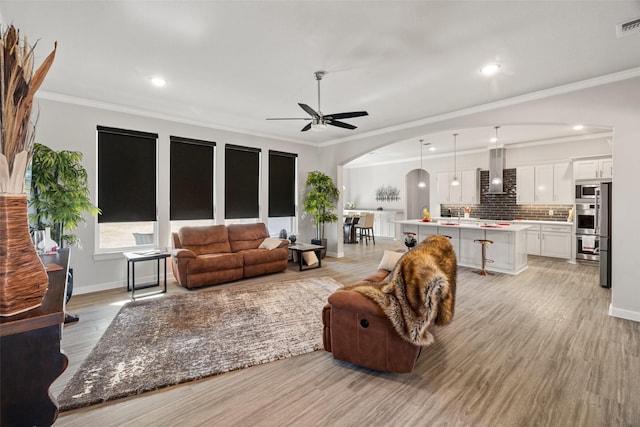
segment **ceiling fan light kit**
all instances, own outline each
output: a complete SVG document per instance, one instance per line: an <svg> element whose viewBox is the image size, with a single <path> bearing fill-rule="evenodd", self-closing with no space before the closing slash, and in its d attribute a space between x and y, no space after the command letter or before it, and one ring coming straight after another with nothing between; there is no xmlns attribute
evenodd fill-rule
<svg viewBox="0 0 640 427"><path fill-rule="evenodd" d="M297 104L311 117L307 118L267 118L267 120L309 120L310 122L301 129L301 133L310 130L319 132L324 131L327 127L329 125L351 130L356 129L357 127L348 123L337 120L342 119L360 117L369 115L366 111L349 112L323 115L321 111L321 99L320 82L326 73L325 71L317 71L314 73L317 83L318 104L317 111L302 102Z"/></svg>

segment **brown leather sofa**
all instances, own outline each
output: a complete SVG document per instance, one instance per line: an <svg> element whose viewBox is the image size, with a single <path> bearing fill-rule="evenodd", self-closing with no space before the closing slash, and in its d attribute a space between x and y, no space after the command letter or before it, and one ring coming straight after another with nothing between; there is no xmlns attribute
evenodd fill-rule
<svg viewBox="0 0 640 427"><path fill-rule="evenodd" d="M416 360L422 348L414 345L405 340L398 334L389 320L380 307L370 299L360 293L347 290L339 290L330 295L322 313L324 350L332 352L335 359L345 361L356 365L387 372L407 373L413 370ZM359 284L380 282L386 279L390 272L379 268L376 272L362 280ZM339 332L332 334L332 329Z"/></svg>
<svg viewBox="0 0 640 427"><path fill-rule="evenodd" d="M283 271L287 268L288 258L288 241L280 239L279 245L273 249L258 248L269 236L268 229L264 223L251 224L218 225L191 227L183 227L177 232L172 233L173 248L172 253L172 266L174 276L180 285L190 289L209 285L218 284L255 276Z"/></svg>

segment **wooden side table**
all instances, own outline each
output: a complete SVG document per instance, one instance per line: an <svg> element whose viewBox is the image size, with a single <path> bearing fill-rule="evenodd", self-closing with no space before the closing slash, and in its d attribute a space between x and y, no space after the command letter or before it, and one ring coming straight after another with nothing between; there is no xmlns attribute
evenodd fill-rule
<svg viewBox="0 0 640 427"><path fill-rule="evenodd" d="M132 292L131 299L135 301L135 290L160 286L160 260L164 261L164 288L157 291L146 292L138 297L144 297L167 292L167 286L166 259L170 256L169 252L161 250L149 250L151 251L131 252L125 252L124 255L127 260L127 290ZM151 283L136 285L135 278L135 265L137 262L148 261L153 261L156 260L156 281Z"/></svg>
<svg viewBox="0 0 640 427"><path fill-rule="evenodd" d="M58 406L56 400L49 394L49 388L54 381L68 367L68 358L61 352L60 343L64 318L65 288L69 253L67 249L59 249L58 253L41 257L46 267L49 278L49 285L41 306L32 310L13 316L0 318L0 393L1 399L0 426L51 426L58 417Z"/></svg>

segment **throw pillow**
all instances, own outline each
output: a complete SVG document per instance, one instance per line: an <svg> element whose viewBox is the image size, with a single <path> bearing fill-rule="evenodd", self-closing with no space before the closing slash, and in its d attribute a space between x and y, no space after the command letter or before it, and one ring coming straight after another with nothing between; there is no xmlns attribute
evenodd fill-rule
<svg viewBox="0 0 640 427"><path fill-rule="evenodd" d="M280 246L280 245L282 241L279 239L272 238L268 237L263 240L263 241L259 246L259 248L264 249L272 250Z"/></svg>
<svg viewBox="0 0 640 427"><path fill-rule="evenodd" d="M382 260L378 266L378 269L384 269L382 270L392 271L400 258L405 254L402 252L389 251L385 250L383 256Z"/></svg>
<svg viewBox="0 0 640 427"><path fill-rule="evenodd" d="M311 266L318 264L318 259L315 253L316 252L311 251L309 252L303 252L302 255L306 265Z"/></svg>

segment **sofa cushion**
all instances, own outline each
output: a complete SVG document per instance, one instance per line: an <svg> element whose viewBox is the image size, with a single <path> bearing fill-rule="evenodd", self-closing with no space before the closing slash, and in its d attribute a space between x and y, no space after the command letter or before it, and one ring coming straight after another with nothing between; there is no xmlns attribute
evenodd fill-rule
<svg viewBox="0 0 640 427"><path fill-rule="evenodd" d="M231 249L226 225L213 225L208 226L182 227L179 231L179 237L182 248L189 249L198 255L217 253L230 253Z"/></svg>
<svg viewBox="0 0 640 427"><path fill-rule="evenodd" d="M229 241L232 252L237 252L249 249L257 249L264 240L265 238L269 237L268 229L264 223L256 223L254 224L232 224L227 226Z"/></svg>
<svg viewBox="0 0 640 427"><path fill-rule="evenodd" d="M281 245L282 241L281 239L277 239L268 237L269 238L265 238L258 248L260 249L264 249L271 250L275 249Z"/></svg>
<svg viewBox="0 0 640 427"><path fill-rule="evenodd" d="M254 265L276 261L287 260L288 256L288 248L277 248L273 250L261 249L250 249L237 252L243 256L245 265Z"/></svg>
<svg viewBox="0 0 640 427"><path fill-rule="evenodd" d="M243 267L243 258L241 254L227 253L220 253L218 254L209 254L201 255L196 258L191 260L188 265L188 274L195 274L213 271L229 270L231 269Z"/></svg>
<svg viewBox="0 0 640 427"><path fill-rule="evenodd" d="M400 258L405 254L403 252L391 251L385 250L383 256L383 257L378 266L378 268L383 270L392 271L395 267Z"/></svg>

